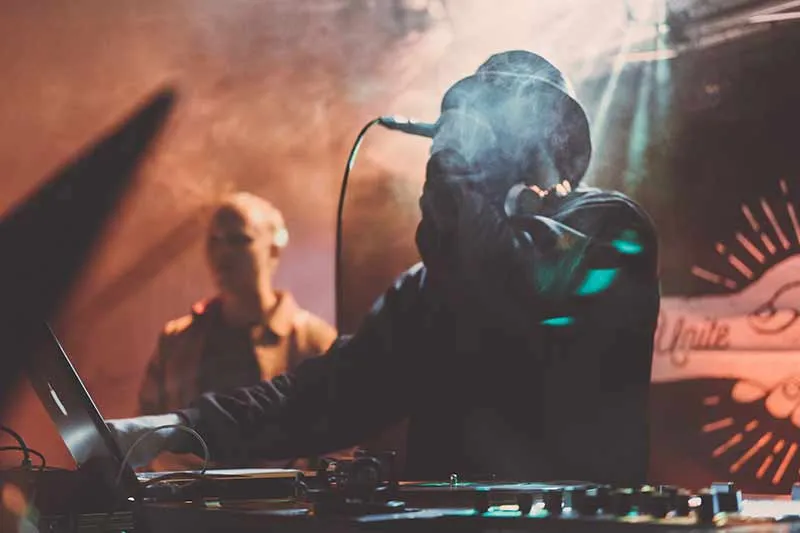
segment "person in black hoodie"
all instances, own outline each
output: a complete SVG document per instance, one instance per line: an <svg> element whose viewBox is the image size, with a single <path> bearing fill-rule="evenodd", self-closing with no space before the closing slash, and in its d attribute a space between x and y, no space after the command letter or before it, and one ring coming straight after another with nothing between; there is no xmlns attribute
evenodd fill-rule
<svg viewBox="0 0 800 533"><path fill-rule="evenodd" d="M149 428L166 423L185 423L205 438L214 458L232 462L258 457L272 459L321 454L353 445L406 417L410 419L404 479L445 479L452 473L512 480L576 479L612 483L640 483L646 481L648 458L648 399L653 341L660 302L655 228L643 210L623 194L579 186L590 160L591 144L587 117L562 73L541 56L523 50L493 54L474 74L456 83L444 94L420 202L422 217L415 236L422 261L401 275L383 295L353 335L340 337L325 355L302 363L295 371L251 387L200 396L190 407L168 415L109 421L124 450ZM161 450L194 453L198 445L173 429L145 441L131 454L134 464L144 463Z"/></svg>

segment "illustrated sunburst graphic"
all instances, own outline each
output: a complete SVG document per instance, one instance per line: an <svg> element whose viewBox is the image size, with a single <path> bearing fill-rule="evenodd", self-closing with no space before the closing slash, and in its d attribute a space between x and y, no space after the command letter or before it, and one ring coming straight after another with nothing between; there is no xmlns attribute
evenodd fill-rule
<svg viewBox="0 0 800 533"><path fill-rule="evenodd" d="M740 209L746 223L745 229L735 232L731 243L717 242L715 246L716 253L724 262L719 268L709 269L696 265L692 266L691 271L694 276L732 291L736 291L751 283L783 256L800 253L800 225L798 221L797 208L790 197L790 191L787 181L782 179L779 183L781 198L775 202L775 208L763 197L758 200L756 207L743 203Z"/></svg>
<svg viewBox="0 0 800 533"><path fill-rule="evenodd" d="M800 479L800 376L784 376L776 385L768 386L742 378L733 384L730 394L706 396L702 401L706 419L700 428L713 462L723 467L732 479L757 485L764 489L784 489ZM732 295L747 288L778 264L791 257L800 255L800 227L797 204L786 180L778 180L777 194L769 200L764 196L739 206L744 222L728 241L720 241L713 245L719 262L713 269L695 265L690 269L693 275L723 289ZM784 282L782 292L800 284L800 280L791 279ZM780 334L785 328L778 327L768 331L755 328L757 333ZM793 315L788 324L793 324L797 317Z"/></svg>

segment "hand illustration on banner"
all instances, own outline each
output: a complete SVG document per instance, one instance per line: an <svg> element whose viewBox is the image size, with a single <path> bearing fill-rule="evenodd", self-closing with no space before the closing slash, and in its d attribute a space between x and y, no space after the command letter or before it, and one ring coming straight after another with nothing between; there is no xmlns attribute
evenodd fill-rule
<svg viewBox="0 0 800 533"><path fill-rule="evenodd" d="M800 376L794 376L770 387L745 379L734 383L727 395L715 394L703 398L703 403L707 410L700 431L708 437L702 440L700 445L718 465L722 466L727 479L734 479L747 486L752 492L779 488L784 491L786 486L797 480L800 458L797 454L800 435Z"/></svg>
<svg viewBox="0 0 800 533"><path fill-rule="evenodd" d="M733 400L740 403L750 403L755 401L764 400L766 410L774 419L790 419L793 425L800 429L800 375L793 376L770 388L766 387L761 384L747 380L741 380L733 386L732 395Z"/></svg>

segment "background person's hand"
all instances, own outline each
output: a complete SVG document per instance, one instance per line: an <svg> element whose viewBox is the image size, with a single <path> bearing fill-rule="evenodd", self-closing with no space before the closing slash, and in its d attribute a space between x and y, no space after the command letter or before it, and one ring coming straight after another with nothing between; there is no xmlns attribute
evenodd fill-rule
<svg viewBox="0 0 800 533"><path fill-rule="evenodd" d="M157 431L152 430L161 426L180 425L184 423L177 414L167 414L165 415L145 416L133 418L110 420L105 421L119 445L123 454L128 454L131 448L135 445L135 449L129 455L128 462L131 467L136 468L148 464L163 451L169 451L169 444L181 430L175 427L161 429Z"/></svg>

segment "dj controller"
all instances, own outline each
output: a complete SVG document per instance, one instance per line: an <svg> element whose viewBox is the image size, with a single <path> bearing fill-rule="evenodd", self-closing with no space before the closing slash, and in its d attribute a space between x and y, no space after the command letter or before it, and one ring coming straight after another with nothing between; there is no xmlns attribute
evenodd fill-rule
<svg viewBox="0 0 800 533"><path fill-rule="evenodd" d="M614 531L637 533L643 529L680 532L728 531L746 533L800 533L800 483L790 495L765 497L745 496L733 483L716 483L703 490L689 491L666 485L626 487L570 481L546 483L483 481L463 481L455 474L441 482L402 482L387 476L384 463L374 457L363 456L350 461L330 463L312 476L298 476L291 491L278 498L263 499L257 498L195 497L179 502L152 502L143 506L146 529L156 533L161 531L214 532L407 531L411 533L525 531L547 533L599 533Z"/></svg>

